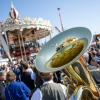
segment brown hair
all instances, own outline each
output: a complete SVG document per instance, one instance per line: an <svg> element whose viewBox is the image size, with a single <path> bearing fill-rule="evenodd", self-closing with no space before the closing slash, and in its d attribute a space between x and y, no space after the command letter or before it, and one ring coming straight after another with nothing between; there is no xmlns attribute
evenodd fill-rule
<svg viewBox="0 0 100 100"><path fill-rule="evenodd" d="M24 69L27 69L28 68L28 64L26 62L22 62L21 65Z"/></svg>
<svg viewBox="0 0 100 100"><path fill-rule="evenodd" d="M48 81L52 79L53 79L53 73L42 73L41 71L40 76L44 81Z"/></svg>
<svg viewBox="0 0 100 100"><path fill-rule="evenodd" d="M15 80L16 80L16 76L14 72L13 71L9 71L8 73L7 71L6 78L7 82L11 82Z"/></svg>

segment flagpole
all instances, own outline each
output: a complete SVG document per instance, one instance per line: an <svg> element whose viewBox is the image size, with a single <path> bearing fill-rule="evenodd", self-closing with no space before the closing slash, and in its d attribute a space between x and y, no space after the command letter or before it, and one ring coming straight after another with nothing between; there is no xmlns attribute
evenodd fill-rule
<svg viewBox="0 0 100 100"><path fill-rule="evenodd" d="M57 8L59 15L61 26L62 31L64 31L64 29L61 16L60 12L60 8Z"/></svg>

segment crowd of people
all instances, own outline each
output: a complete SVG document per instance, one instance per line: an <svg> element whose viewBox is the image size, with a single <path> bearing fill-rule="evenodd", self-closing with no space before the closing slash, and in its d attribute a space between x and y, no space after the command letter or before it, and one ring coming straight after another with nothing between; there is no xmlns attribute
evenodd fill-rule
<svg viewBox="0 0 100 100"><path fill-rule="evenodd" d="M100 88L100 38L99 40L100 37L96 38L98 37L96 37L89 48L88 48L87 52L84 53L83 56L85 59L87 63L89 69L96 83L96 85L97 83Z"/></svg>
<svg viewBox="0 0 100 100"><path fill-rule="evenodd" d="M33 67L28 63L24 62L20 62L20 63L13 65L12 65L8 67L5 66L1 67L0 76L0 100L30 100L42 100L43 97L43 100L66 100L66 85L65 87L62 83L61 85L61 72L59 71L55 73L42 73L35 69L37 68ZM51 92L50 94L49 96L49 92ZM51 84L48 84L49 83Z"/></svg>
<svg viewBox="0 0 100 100"><path fill-rule="evenodd" d="M96 68L100 68L100 48L96 46L98 45L94 44L92 45L91 45L89 49L87 51L83 56L85 57L86 61L89 66L90 69L94 68L92 67Z"/></svg>
<svg viewBox="0 0 100 100"><path fill-rule="evenodd" d="M66 100L68 99L68 95L67 93L68 89L67 88L68 84L70 84L68 80L67 81L65 84L64 80L65 76L67 78L65 73L61 70L56 72L50 73L46 73L40 72L29 62L20 61L15 64L12 64L5 66L4 65L0 67L0 100ZM87 51L83 56L85 59L90 70L96 68L100 68L100 46L98 46L95 44L96 45L91 45L89 49ZM97 82L100 84L100 81Z"/></svg>

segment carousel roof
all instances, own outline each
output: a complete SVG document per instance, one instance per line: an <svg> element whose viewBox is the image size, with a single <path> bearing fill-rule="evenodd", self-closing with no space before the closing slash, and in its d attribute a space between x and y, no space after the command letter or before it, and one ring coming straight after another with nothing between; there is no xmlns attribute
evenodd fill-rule
<svg viewBox="0 0 100 100"><path fill-rule="evenodd" d="M44 37L50 34L52 30L52 26L49 20L45 20L41 18L35 18L31 19L30 17L26 17L22 19L19 18L19 13L18 12L13 5L12 3L11 8L9 14L9 18L7 18L7 19L2 25L2 31L6 32L9 31L13 31L23 29L21 30L29 29L27 30L31 29L32 31L35 30L34 33L38 34L36 35L34 34L35 39L39 39Z"/></svg>
<svg viewBox="0 0 100 100"><path fill-rule="evenodd" d="M21 20L22 19L16 19L8 18L4 23L2 29L3 27L3 31L9 31L7 30L12 31L16 29L22 29L27 28L28 29L33 28L38 29L36 30L42 29L50 31L52 30L52 26L50 22L51 21L45 20L41 19L43 18L38 18L30 19L29 17L25 17L25 18Z"/></svg>

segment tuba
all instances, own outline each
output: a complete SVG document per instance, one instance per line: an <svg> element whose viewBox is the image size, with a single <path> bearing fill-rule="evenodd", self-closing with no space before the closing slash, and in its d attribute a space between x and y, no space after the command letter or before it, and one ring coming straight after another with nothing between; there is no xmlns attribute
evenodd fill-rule
<svg viewBox="0 0 100 100"><path fill-rule="evenodd" d="M85 61L85 60L82 56L86 51L89 47L92 41L93 36L89 29L82 27L75 27L77 28L72 28L60 33L49 41L48 41L46 45L44 45L36 57L36 65L37 69L41 72L54 72L60 70L61 70L66 74L64 78L64 84L67 85L67 92L68 100L97 100L100 95L100 93L99 89L94 80L88 68L88 66Z"/></svg>
<svg viewBox="0 0 100 100"><path fill-rule="evenodd" d="M80 57L78 61L76 61L71 65L70 66L63 69L64 73L66 73L66 74L68 78L65 78L64 81L65 85L67 81L69 78L70 84L68 84L68 91L67 89L68 98L70 98L69 100L71 99L72 100L98 100L99 95L100 97L100 92L98 87L93 79L93 78L90 72L89 71L88 66L87 66L84 58L82 57ZM71 98L75 98L73 99Z"/></svg>

